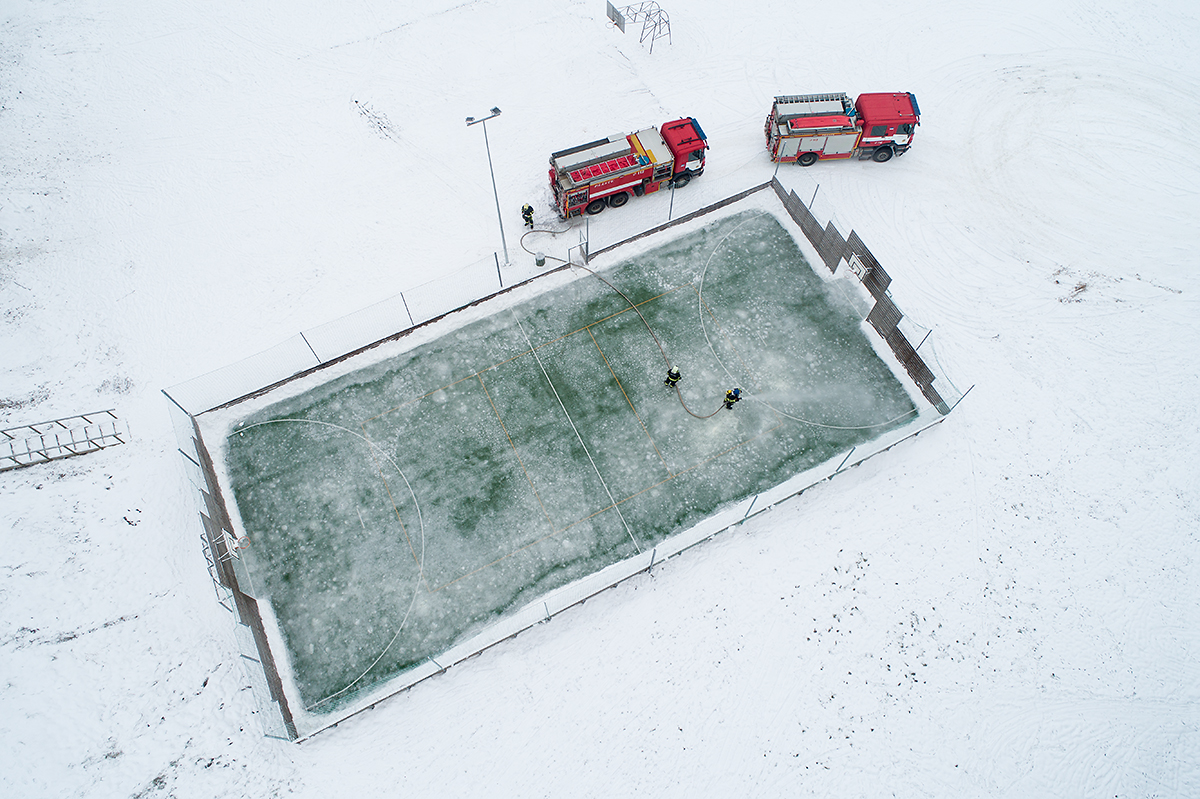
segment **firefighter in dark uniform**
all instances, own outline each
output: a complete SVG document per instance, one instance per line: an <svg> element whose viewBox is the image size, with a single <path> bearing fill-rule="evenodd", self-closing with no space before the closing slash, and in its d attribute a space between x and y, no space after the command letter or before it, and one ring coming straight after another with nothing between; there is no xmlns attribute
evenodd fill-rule
<svg viewBox="0 0 1200 799"><path fill-rule="evenodd" d="M525 225L532 229L534 228L533 215L533 207L527 203L522 206L522 215Z"/></svg>
<svg viewBox="0 0 1200 799"><path fill-rule="evenodd" d="M681 372L676 367L671 366L667 373L666 379L663 381L665 386L675 388L681 377Z"/></svg>
<svg viewBox="0 0 1200 799"><path fill-rule="evenodd" d="M725 409L732 409L735 403L737 403L740 399L740 388L734 388L727 391L724 401L724 405Z"/></svg>

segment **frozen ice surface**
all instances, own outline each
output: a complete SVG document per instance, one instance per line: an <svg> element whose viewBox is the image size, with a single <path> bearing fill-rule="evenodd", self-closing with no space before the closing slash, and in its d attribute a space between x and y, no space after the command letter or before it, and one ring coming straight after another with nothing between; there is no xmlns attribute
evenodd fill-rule
<svg viewBox="0 0 1200 799"><path fill-rule="evenodd" d="M511 609L686 530L725 506L775 485L911 419L917 409L901 384L876 355L856 318L812 270L786 230L770 214L748 212L727 217L594 276L579 279L394 358L364 368L248 417L231 433L228 449L230 480L245 530L254 542L249 566L273 605L304 706L317 712L335 709L354 695L437 655ZM732 411L718 410L727 387L741 387L744 398ZM683 372L678 394L661 383L669 361Z"/></svg>

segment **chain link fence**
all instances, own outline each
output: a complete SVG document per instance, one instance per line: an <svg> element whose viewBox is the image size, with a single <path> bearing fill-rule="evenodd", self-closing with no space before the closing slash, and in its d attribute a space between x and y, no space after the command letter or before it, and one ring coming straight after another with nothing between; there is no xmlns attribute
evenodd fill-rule
<svg viewBox="0 0 1200 799"><path fill-rule="evenodd" d="M198 415L233 401L264 392L283 382L324 365L343 360L364 350L402 336L405 332L504 289L505 280L495 257L466 266L451 274L401 293L342 317L302 331L272 347L242 360L171 387L167 393L177 405L191 415Z"/></svg>

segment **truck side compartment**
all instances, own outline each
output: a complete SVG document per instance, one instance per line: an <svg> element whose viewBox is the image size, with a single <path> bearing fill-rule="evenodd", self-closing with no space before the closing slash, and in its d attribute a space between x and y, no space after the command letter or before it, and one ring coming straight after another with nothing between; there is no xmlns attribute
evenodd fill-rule
<svg viewBox="0 0 1200 799"><path fill-rule="evenodd" d="M863 93L852 103L846 93L777 96L764 126L766 146L772 161L810 166L817 161L855 158L883 162L907 151L911 145L920 117L915 95L907 92L897 93Z"/></svg>
<svg viewBox="0 0 1200 799"><path fill-rule="evenodd" d="M665 123L660 130L650 127L625 135L619 134L553 153L550 158L549 180L559 215L563 220L583 213L596 214L608 207L623 206L630 196L641 196L669 185L680 187L703 172L707 140L698 123L691 117Z"/></svg>

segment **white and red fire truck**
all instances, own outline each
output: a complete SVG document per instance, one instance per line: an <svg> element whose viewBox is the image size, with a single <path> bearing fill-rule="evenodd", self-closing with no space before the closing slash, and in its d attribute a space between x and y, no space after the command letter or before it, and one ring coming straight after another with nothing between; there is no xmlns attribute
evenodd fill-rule
<svg viewBox="0 0 1200 799"><path fill-rule="evenodd" d="M824 159L857 159L885 162L909 149L921 115L913 93L863 93L852 104L847 94L788 95L776 97L765 125L766 147L774 162L794 162L806 167Z"/></svg>
<svg viewBox="0 0 1200 799"><path fill-rule="evenodd" d="M619 207L625 204L631 195L640 196L671 186L679 188L703 173L707 140L698 122L690 117L665 123L659 130L651 127L626 135L620 134L554 153L550 159L549 178L559 216L564 219L585 213L598 214L607 207Z"/></svg>

